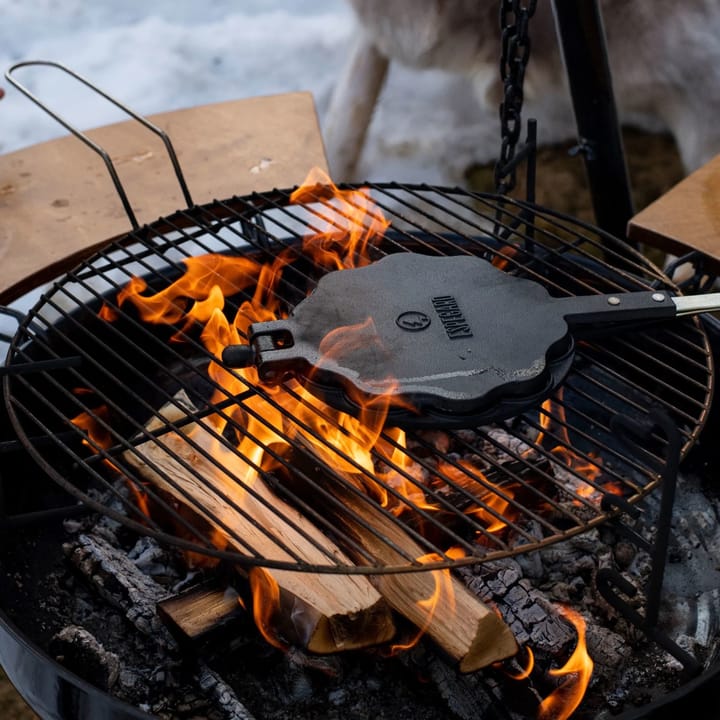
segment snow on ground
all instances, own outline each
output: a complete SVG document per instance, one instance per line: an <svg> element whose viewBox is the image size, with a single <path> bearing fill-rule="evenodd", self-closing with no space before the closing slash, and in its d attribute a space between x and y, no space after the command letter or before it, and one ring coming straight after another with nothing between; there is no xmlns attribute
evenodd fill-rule
<svg viewBox="0 0 720 720"><path fill-rule="evenodd" d="M65 64L140 113L147 114L218 101L306 89L313 94L322 126L334 83L345 60L354 26L351 11L343 0L211 0L205 4L192 0L95 0L0 0L0 67L4 71L15 62L31 59L53 60ZM455 183L461 180L468 150L474 158L491 159L499 146L496 113L480 113L464 80L435 71L419 72L393 66L372 124L360 172L363 179ZM82 129L126 119L119 112L55 70L29 68L17 71L16 77L57 111ZM0 154L61 135L66 131L2 80L8 94L0 105Z"/></svg>
<svg viewBox="0 0 720 720"><path fill-rule="evenodd" d="M84 0L0 0L0 64L5 70L12 62L28 59L49 59L64 63L142 114L237 98L303 89L312 91L319 104L325 104L351 28L351 14L341 0L292 2L288 0L212 0L208 3L186 0L137 0L88 2ZM55 108L82 127L90 127L123 118L117 111L53 71L28 69L16 76ZM64 132L13 89L3 103L0 151L5 152Z"/></svg>
<svg viewBox="0 0 720 720"><path fill-rule="evenodd" d="M346 57L354 29L352 12L343 0L122 0L0 0L0 68L3 73L14 63L31 59L52 60L66 65L142 115L213 102L300 90L313 93L322 128L332 90ZM413 71L393 65L369 132L357 179L458 184L470 160L494 159L500 142L495 112L479 111L466 80L437 71ZM13 75L53 109L82 130L126 119L124 114L60 72L49 68L22 68ZM6 96L0 103L0 154L66 134L65 130L1 77Z"/></svg>

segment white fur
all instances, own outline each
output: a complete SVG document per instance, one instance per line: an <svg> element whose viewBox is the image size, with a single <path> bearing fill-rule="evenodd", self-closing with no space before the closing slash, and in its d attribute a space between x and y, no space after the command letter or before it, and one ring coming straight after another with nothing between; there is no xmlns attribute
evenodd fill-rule
<svg viewBox="0 0 720 720"><path fill-rule="evenodd" d="M691 172L720 152L720 2L713 0L601 0L601 4L616 99L622 122L656 130L668 130L674 135L686 170ZM326 121L326 139L332 172L340 181L352 175L363 144L368 122L380 94L388 60L410 67L446 71L472 79L476 97L490 110L496 112L501 96L499 73L500 37L497 0L349 0L357 16L359 37L348 66L362 66L373 82L359 82L358 73L347 69L336 90ZM530 27L532 50L526 76L524 117L538 117L542 142L559 142L575 136L575 126L558 45L550 0L540 0ZM376 58L367 62L371 50Z"/></svg>

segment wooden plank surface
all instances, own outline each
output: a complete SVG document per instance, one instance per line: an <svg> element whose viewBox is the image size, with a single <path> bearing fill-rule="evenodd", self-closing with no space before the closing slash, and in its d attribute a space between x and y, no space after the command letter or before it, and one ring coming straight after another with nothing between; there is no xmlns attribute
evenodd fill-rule
<svg viewBox="0 0 720 720"><path fill-rule="evenodd" d="M25 291L50 278L94 248L129 231L132 227L101 158L72 135L0 156L0 302L7 303ZM313 99L309 93L299 92L218 103L154 115L148 118L168 133L175 148L194 202L200 204L216 199L300 184L313 166L328 170ZM108 151L141 225L187 206L161 139L132 120L87 131L88 136Z"/></svg>
<svg viewBox="0 0 720 720"><path fill-rule="evenodd" d="M710 258L716 269L720 269L720 155L690 175L633 217L628 224L628 237L632 240L681 256L694 249L700 250Z"/></svg>

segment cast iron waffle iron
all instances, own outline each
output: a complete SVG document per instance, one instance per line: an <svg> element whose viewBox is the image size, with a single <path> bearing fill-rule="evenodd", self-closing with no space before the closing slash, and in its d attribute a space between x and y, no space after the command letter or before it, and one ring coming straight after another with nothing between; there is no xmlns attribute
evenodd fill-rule
<svg viewBox="0 0 720 720"><path fill-rule="evenodd" d="M298 305L287 319L253 324L250 329L250 345L227 347L223 359L230 366L256 365L262 381L274 384L292 374L331 406L356 415L384 395L390 395L389 423L402 427L465 427L509 418L548 397L567 375L574 357L575 339L587 330L610 332L620 323L656 321L720 307L720 293L679 299L659 291L553 298L540 283L503 272L484 259L471 256L428 256L415 253L397 253L359 269L331 272L322 278L313 293Z"/></svg>

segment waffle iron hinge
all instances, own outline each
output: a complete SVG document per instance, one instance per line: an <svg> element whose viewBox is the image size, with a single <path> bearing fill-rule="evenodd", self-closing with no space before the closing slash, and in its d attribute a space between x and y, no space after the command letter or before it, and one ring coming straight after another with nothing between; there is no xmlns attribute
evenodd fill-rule
<svg viewBox="0 0 720 720"><path fill-rule="evenodd" d="M262 382L273 384L277 383L287 376L296 373L298 366L298 354L294 336L289 322L285 320L265 322L258 326L250 326L249 344L230 345L223 349L222 359L225 364L233 369L255 366ZM305 350L313 355L310 348ZM262 328L256 331L256 327Z"/></svg>

